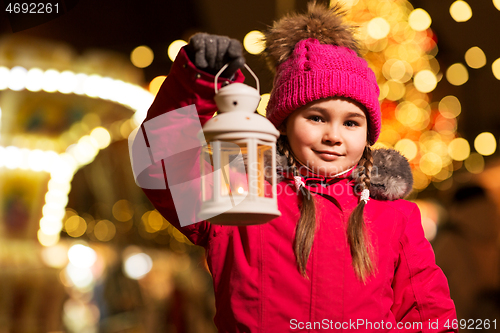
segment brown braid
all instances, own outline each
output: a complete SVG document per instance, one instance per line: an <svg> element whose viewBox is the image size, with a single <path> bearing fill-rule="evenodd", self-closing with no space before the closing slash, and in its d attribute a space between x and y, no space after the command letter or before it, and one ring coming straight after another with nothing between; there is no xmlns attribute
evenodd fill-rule
<svg viewBox="0 0 500 333"><path fill-rule="evenodd" d="M303 276L307 278L306 267L313 243L316 229L316 216L314 199L308 189L302 186L300 189L302 203L300 209L301 213L296 228L294 244L294 251L299 271ZM287 159L288 164L292 169L294 177L299 175L299 173L287 137L282 135L278 140L277 145L278 152L284 155Z"/></svg>
<svg viewBox="0 0 500 333"><path fill-rule="evenodd" d="M364 150L362 158L361 158L359 163L361 167L359 182L363 184L363 188L367 188L368 189L370 188L371 180L371 173L373 165L373 159L371 149L369 146L366 146Z"/></svg>
<svg viewBox="0 0 500 333"><path fill-rule="evenodd" d="M364 217L364 212L365 202L361 200L350 216L347 233L350 246L353 267L358 277L364 282L366 282L367 277L373 273L375 269L371 256L372 250L372 245L366 232ZM371 178L370 180L373 164L373 159L371 150L369 146L366 146L359 164L359 172L360 176L358 185L361 185L361 190L370 188Z"/></svg>

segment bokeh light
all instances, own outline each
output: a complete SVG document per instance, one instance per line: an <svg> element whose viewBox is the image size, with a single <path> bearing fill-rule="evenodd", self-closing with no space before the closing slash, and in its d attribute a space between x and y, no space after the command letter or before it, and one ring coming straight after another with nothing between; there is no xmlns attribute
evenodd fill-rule
<svg viewBox="0 0 500 333"><path fill-rule="evenodd" d="M67 247L61 244L55 245L43 248L41 252L41 257L44 264L50 267L57 268L63 268L68 262Z"/></svg>
<svg viewBox="0 0 500 333"><path fill-rule="evenodd" d="M434 123L434 129L439 132L444 136L449 137L450 135L454 137L454 133L456 132L457 127L457 123L456 119L452 118L451 119L443 117L442 115L438 115Z"/></svg>
<svg viewBox="0 0 500 333"><path fill-rule="evenodd" d="M94 141L99 149L103 149L107 147L108 147L111 142L111 136L108 130L100 126L95 128L91 131L90 136Z"/></svg>
<svg viewBox="0 0 500 333"><path fill-rule="evenodd" d="M493 3L497 10L498 9L500 12L500 0L493 0Z"/></svg>
<svg viewBox="0 0 500 333"><path fill-rule="evenodd" d="M94 279L92 272L88 267L83 267L75 266L71 261L66 267L64 271L69 279L73 284L76 287L80 289L85 290L92 286Z"/></svg>
<svg viewBox="0 0 500 333"><path fill-rule="evenodd" d="M28 164L30 169L34 171L41 171L45 169L44 163L48 161L45 157L45 153L41 150L40 149L37 149L30 151L28 155Z"/></svg>
<svg viewBox="0 0 500 333"><path fill-rule="evenodd" d="M145 212L141 218L142 224L142 226L147 233L150 234L154 234L161 230L163 230L167 228L169 224L161 215L158 211L154 210L150 211Z"/></svg>
<svg viewBox="0 0 500 333"><path fill-rule="evenodd" d="M47 204L45 204L42 209L44 216L40 220L40 228L45 235L51 235L58 234L62 231L63 225L61 219L57 215L57 207Z"/></svg>
<svg viewBox="0 0 500 333"><path fill-rule="evenodd" d="M112 209L112 213L115 219L119 221L124 222L128 221L133 218L134 211L132 205L128 200L123 199L118 201L113 205Z"/></svg>
<svg viewBox="0 0 500 333"><path fill-rule="evenodd" d="M446 77L449 83L453 85L458 86L462 85L467 82L469 77L467 69L464 65L460 63L456 63L456 64L451 65L446 72Z"/></svg>
<svg viewBox="0 0 500 333"><path fill-rule="evenodd" d="M149 92L152 94L156 96L161 86L166 78L166 76L161 75L163 76L158 76L156 77L152 80L151 81L149 85Z"/></svg>
<svg viewBox="0 0 500 333"><path fill-rule="evenodd" d="M470 154L470 146L468 142L468 141L463 138L456 138L452 140L448 146L448 152L451 158L457 161L462 161L468 158Z"/></svg>
<svg viewBox="0 0 500 333"><path fill-rule="evenodd" d="M151 229L155 232L159 231L165 228L167 224L163 222L165 221L164 220L162 216L158 211L154 210L153 209L148 216L147 223Z"/></svg>
<svg viewBox="0 0 500 333"><path fill-rule="evenodd" d="M414 130L422 130L428 126L430 120L429 117L429 110L419 107L415 104L411 102L405 101L397 105L395 112L395 116L398 121L405 126Z"/></svg>
<svg viewBox="0 0 500 333"><path fill-rule="evenodd" d="M407 62L406 61L391 59L394 60L390 66L389 71L389 79L392 79L403 83L406 82L411 79L411 78L413 74L413 69L411 65Z"/></svg>
<svg viewBox="0 0 500 333"><path fill-rule="evenodd" d="M500 80L500 58L497 58L492 64L492 71L496 79Z"/></svg>
<svg viewBox="0 0 500 333"><path fill-rule="evenodd" d="M143 68L148 67L152 63L154 58L154 54L152 50L147 46L142 45L144 46L139 46L137 47L131 52L130 59L133 65L139 68Z"/></svg>
<svg viewBox="0 0 500 333"><path fill-rule="evenodd" d="M74 244L68 251L68 258L72 265L76 267L83 268L88 268L92 266L95 262L97 258L96 252L90 247L82 244Z"/></svg>
<svg viewBox="0 0 500 333"><path fill-rule="evenodd" d="M437 79L435 75L432 71L428 70L422 70L416 74L414 78L414 82L415 88L419 91L424 93L428 93L432 91L436 88L437 84Z"/></svg>
<svg viewBox="0 0 500 333"><path fill-rule="evenodd" d="M422 225L426 239L430 241L434 239L436 235L437 231L437 227L440 222L440 213L441 207L437 203L430 201L418 200L413 201L417 204L421 213L421 219Z"/></svg>
<svg viewBox="0 0 500 333"><path fill-rule="evenodd" d="M400 140L395 144L394 149L398 150L404 156L410 161L414 159L417 156L418 150L416 143L409 139L404 138Z"/></svg>
<svg viewBox="0 0 500 333"><path fill-rule="evenodd" d="M477 69L482 67L486 65L486 58L485 54L482 49L476 46L474 46L467 50L465 54L465 60L468 66L472 68Z"/></svg>
<svg viewBox="0 0 500 333"><path fill-rule="evenodd" d="M497 145L496 140L496 139L492 133L488 132L483 132L476 137L474 141L474 147L476 151L480 154L484 156L488 156L493 154L496 150Z"/></svg>
<svg viewBox="0 0 500 333"><path fill-rule="evenodd" d="M455 118L461 113L461 106L460 102L457 97L450 95L445 97L439 102L438 107L439 111L443 117L450 119Z"/></svg>
<svg viewBox="0 0 500 333"><path fill-rule="evenodd" d="M95 226L93 231L96 238L101 241L105 242L109 241L114 238L114 237L116 233L116 228L114 224L110 221L108 220L102 220L98 222L97 222Z"/></svg>
<svg viewBox="0 0 500 333"><path fill-rule="evenodd" d="M26 81L26 89L30 91L35 92L42 90L44 74L44 73L45 72L38 68L33 68L28 71Z"/></svg>
<svg viewBox="0 0 500 333"><path fill-rule="evenodd" d="M60 73L58 81L58 86L57 90L63 94L67 94L71 93L75 90L78 83L78 79L76 76L76 74L71 71L67 70Z"/></svg>
<svg viewBox="0 0 500 333"><path fill-rule="evenodd" d="M458 0L453 3L450 7L450 14L455 21L460 22L464 22L469 20L472 16L472 12L471 8L468 3L464 1Z"/></svg>
<svg viewBox="0 0 500 333"><path fill-rule="evenodd" d="M429 177L421 171L419 171L421 170L416 168L412 170L413 172L413 181L414 179L413 188L416 190L420 191L424 189L429 185L430 181Z"/></svg>
<svg viewBox="0 0 500 333"><path fill-rule="evenodd" d="M404 95L406 91L405 85L403 83L393 80L388 80L382 85L381 90L381 95L385 98L391 101L397 101L403 98Z"/></svg>
<svg viewBox="0 0 500 333"><path fill-rule="evenodd" d="M14 66L10 71L10 75L9 79L8 88L14 91L19 91L25 89L26 85L26 80L28 72L25 68L18 66Z"/></svg>
<svg viewBox="0 0 500 333"><path fill-rule="evenodd" d="M167 52L169 59L173 62L177 56L177 55L183 46L187 45L187 42L183 40L174 40L169 46Z"/></svg>
<svg viewBox="0 0 500 333"><path fill-rule="evenodd" d="M102 78L100 75L96 74L91 74L93 75L88 76L84 82L83 83L83 92L86 96L94 98L97 98L102 91L103 87L101 83ZM50 92L49 88L45 84L44 86L44 90ZM46 71L46 76L48 73L48 71ZM54 89L58 88L56 86Z"/></svg>
<svg viewBox="0 0 500 333"><path fill-rule="evenodd" d="M474 174L478 174L484 171L484 166L485 164L483 156L477 153L472 153L464 162L465 167L469 172Z"/></svg>
<svg viewBox="0 0 500 333"><path fill-rule="evenodd" d="M266 116L266 108L270 99L270 94L268 93L266 93L261 95L261 99L257 108L258 113L264 116Z"/></svg>
<svg viewBox="0 0 500 333"><path fill-rule="evenodd" d="M60 239L60 235L59 233L51 234L45 234L42 229L39 229L37 233L37 238L40 244L45 247L52 246L58 243Z"/></svg>
<svg viewBox="0 0 500 333"><path fill-rule="evenodd" d="M422 156L419 162L419 164L421 171L425 174L429 176L433 176L437 174L441 171L442 167L442 160L439 155L436 154L432 152L429 152Z"/></svg>
<svg viewBox="0 0 500 333"><path fill-rule="evenodd" d="M387 37L390 31L390 24L384 18L380 17L376 17L374 18L368 22L367 29L368 35L374 39L378 40Z"/></svg>
<svg viewBox="0 0 500 333"><path fill-rule="evenodd" d="M247 33L243 40L243 45L245 49L248 53L256 55L259 54L264 51L265 48L264 35L262 32L255 30L248 33Z"/></svg>
<svg viewBox="0 0 500 333"><path fill-rule="evenodd" d="M87 229L87 225L85 220L81 217L76 215L70 217L65 221L64 226L66 232L69 236L74 237L79 237L83 235Z"/></svg>
<svg viewBox="0 0 500 333"><path fill-rule="evenodd" d="M382 125L382 130L380 134L379 139L377 143L383 144L387 147L388 146L394 146L401 138L401 136L396 129L395 129L391 126L386 125Z"/></svg>
<svg viewBox="0 0 500 333"><path fill-rule="evenodd" d="M423 31L429 28L432 22L430 15L423 9L419 8L417 8L411 12L408 18L408 22L411 28L417 31Z"/></svg>
<svg viewBox="0 0 500 333"><path fill-rule="evenodd" d="M57 70L51 69L47 69L44 73L42 89L43 91L51 93L56 92L59 86L59 78L60 74Z"/></svg>
<svg viewBox="0 0 500 333"><path fill-rule="evenodd" d="M129 278L138 280L145 276L152 268L153 264L152 260L150 256L144 253L137 253L127 257L124 261L123 269L125 273Z"/></svg>

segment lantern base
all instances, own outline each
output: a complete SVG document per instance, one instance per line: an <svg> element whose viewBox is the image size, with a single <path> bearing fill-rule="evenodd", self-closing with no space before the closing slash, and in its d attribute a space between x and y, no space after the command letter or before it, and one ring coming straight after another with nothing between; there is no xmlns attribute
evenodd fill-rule
<svg viewBox="0 0 500 333"><path fill-rule="evenodd" d="M206 220L213 224L222 225L244 226L264 224L282 215L275 205L266 204L262 205L258 202L242 202L233 207L229 206L224 207L224 205L211 203L203 203L200 213L198 214L198 218L202 220Z"/></svg>

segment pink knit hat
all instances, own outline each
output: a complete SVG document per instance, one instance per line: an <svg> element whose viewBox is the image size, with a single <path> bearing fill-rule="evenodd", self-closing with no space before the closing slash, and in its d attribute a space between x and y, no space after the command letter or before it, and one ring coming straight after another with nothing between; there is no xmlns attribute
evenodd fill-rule
<svg viewBox="0 0 500 333"><path fill-rule="evenodd" d="M291 55L284 61L277 66L274 85L267 108L267 117L277 128L296 109L318 99L336 96L340 96L353 99L366 107L368 120L370 145L375 143L379 136L381 128L381 113L378 99L379 91L375 75L364 59L358 56L356 52L347 47L328 44L321 44L316 38L309 38L300 41L296 44Z"/></svg>

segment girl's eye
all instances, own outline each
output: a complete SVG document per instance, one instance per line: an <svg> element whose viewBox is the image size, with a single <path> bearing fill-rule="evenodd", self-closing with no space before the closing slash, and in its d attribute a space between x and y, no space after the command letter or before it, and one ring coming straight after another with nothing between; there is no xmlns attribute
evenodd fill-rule
<svg viewBox="0 0 500 333"><path fill-rule="evenodd" d="M346 121L345 124L344 122L345 126L350 127L355 127L360 125L355 121L349 120L350 121Z"/></svg>
<svg viewBox="0 0 500 333"><path fill-rule="evenodd" d="M322 120L323 119L319 116L311 116L308 118L314 122L321 122Z"/></svg>

